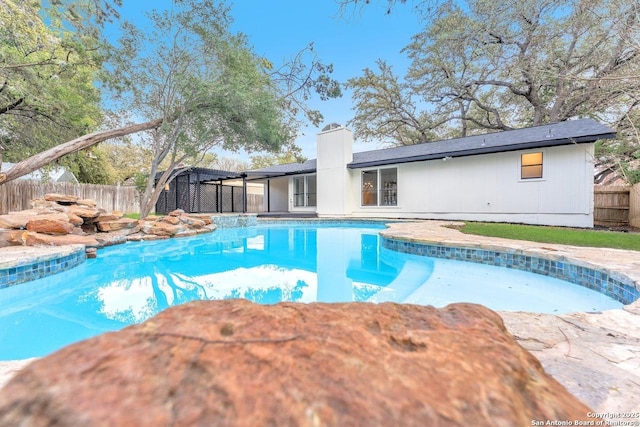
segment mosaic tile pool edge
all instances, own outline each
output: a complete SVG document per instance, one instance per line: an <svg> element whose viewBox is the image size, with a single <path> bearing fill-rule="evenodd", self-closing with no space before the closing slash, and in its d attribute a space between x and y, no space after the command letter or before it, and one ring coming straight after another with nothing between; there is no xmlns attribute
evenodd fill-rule
<svg viewBox="0 0 640 427"><path fill-rule="evenodd" d="M310 226L323 225L342 226L346 227L351 226L367 226L372 225L377 227L395 222L401 222L392 220L371 218L372 219L361 219L357 218L353 219L331 218L306 218L302 220L297 218L258 218L257 226Z"/></svg>
<svg viewBox="0 0 640 427"><path fill-rule="evenodd" d="M247 213L249 214L215 214L211 215L211 219L214 224L219 228L242 228L255 226L257 223L257 214Z"/></svg>
<svg viewBox="0 0 640 427"><path fill-rule="evenodd" d="M417 255L479 263L523 270L556 278L586 287L608 296L626 305L640 299L640 292L632 281L623 275L616 273L576 264L568 260L555 260L517 253L453 246L440 245L407 241L381 236L382 247L395 251Z"/></svg>
<svg viewBox="0 0 640 427"><path fill-rule="evenodd" d="M38 259L33 262L7 268L0 269L0 289L48 276L68 270L82 263L86 260L86 254L84 248L80 248L70 253L60 256L55 256L45 259Z"/></svg>

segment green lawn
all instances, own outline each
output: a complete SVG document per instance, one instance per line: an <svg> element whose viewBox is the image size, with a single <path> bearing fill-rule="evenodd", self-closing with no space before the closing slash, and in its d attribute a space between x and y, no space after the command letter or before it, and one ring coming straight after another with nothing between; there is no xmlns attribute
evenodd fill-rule
<svg viewBox="0 0 640 427"><path fill-rule="evenodd" d="M580 246L613 248L640 251L640 233L631 233L582 229L576 229L559 227L536 226L496 223L483 223L469 222L459 229L462 233L512 239Z"/></svg>

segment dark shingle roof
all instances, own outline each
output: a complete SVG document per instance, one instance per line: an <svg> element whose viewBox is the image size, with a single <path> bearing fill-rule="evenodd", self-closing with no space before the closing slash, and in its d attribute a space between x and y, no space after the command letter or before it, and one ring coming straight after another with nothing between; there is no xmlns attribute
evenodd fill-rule
<svg viewBox="0 0 640 427"><path fill-rule="evenodd" d="M279 176L295 174L310 173L316 171L316 159L310 159L303 163L293 163L273 166L265 168L247 171L247 176Z"/></svg>
<svg viewBox="0 0 640 427"><path fill-rule="evenodd" d="M436 159L447 157L456 157L556 146L592 142L599 139L614 138L616 133L610 128L591 119L580 119L539 126L452 139L434 142L354 153L352 162L347 165L349 169Z"/></svg>
<svg viewBox="0 0 640 427"><path fill-rule="evenodd" d="M599 139L615 138L615 132L610 128L591 119L580 119L546 125L445 140L414 145L397 147L354 153L352 162L347 165L350 169L437 159L447 157L458 157L564 145L593 142ZM302 163L295 163L275 166L246 172L248 176L259 177L278 176L316 172L316 160L312 159Z"/></svg>

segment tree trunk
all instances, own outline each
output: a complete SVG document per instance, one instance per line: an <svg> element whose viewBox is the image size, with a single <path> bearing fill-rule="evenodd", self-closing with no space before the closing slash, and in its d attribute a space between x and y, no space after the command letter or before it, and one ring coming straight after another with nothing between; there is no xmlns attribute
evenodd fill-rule
<svg viewBox="0 0 640 427"><path fill-rule="evenodd" d="M158 161L155 158L152 163L150 172L145 189L144 193L140 196L140 217L143 218L147 217L153 209L149 202L150 200L156 185L155 181L155 177L157 170Z"/></svg>
<svg viewBox="0 0 640 427"><path fill-rule="evenodd" d="M139 132L159 127L162 123L164 119L160 118L143 123L127 126L112 130L97 132L83 136L56 146L50 149L28 158L16 164L10 169L5 172L0 172L0 185L18 178L42 167L66 155L82 150L109 139L120 137Z"/></svg>
<svg viewBox="0 0 640 427"><path fill-rule="evenodd" d="M149 215L155 208L155 206L163 190L165 185L171 183L176 176L189 168L182 167L178 169L177 164L183 161L185 158L181 158L177 161L173 161L162 174L159 178L157 183L155 182L155 178L157 167L152 168L153 173L149 176L147 186L144 195L141 199L141 205L140 217L143 218Z"/></svg>

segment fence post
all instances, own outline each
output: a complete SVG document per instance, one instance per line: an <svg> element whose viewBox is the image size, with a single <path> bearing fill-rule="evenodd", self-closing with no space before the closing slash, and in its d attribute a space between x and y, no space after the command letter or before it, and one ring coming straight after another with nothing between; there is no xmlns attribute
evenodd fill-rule
<svg viewBox="0 0 640 427"><path fill-rule="evenodd" d="M242 179L243 185L242 189L243 193L243 213L247 213L247 184L246 179L247 175L246 174L242 174Z"/></svg>
<svg viewBox="0 0 640 427"><path fill-rule="evenodd" d="M637 183L631 187L630 192L629 220L629 225L633 227L640 228L640 183Z"/></svg>

